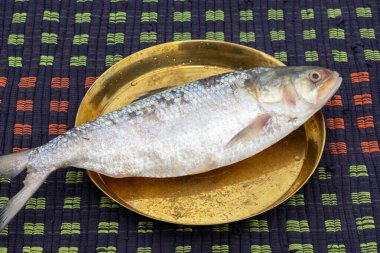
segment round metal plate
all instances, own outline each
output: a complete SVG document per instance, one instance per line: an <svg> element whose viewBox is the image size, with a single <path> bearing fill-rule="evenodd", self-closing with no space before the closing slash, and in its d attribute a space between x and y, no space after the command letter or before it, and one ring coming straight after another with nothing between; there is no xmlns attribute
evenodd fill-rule
<svg viewBox="0 0 380 253"><path fill-rule="evenodd" d="M259 214L280 204L292 195L307 181L314 171L320 159L323 150L325 137L325 129L322 113L318 112L306 123L283 140L255 156L233 165L206 173L192 176L162 179L148 178L128 178L116 179L89 171L88 174L94 183L108 196L123 206L138 213L155 219L178 224L197 225L220 224L244 219ZM76 125L92 120L104 114L128 104L145 92L162 87L176 85L217 74L235 70L244 69L260 66L278 66L285 65L265 53L244 46L223 42L205 41L200 40L168 43L148 48L127 57L110 68L99 77L86 94L80 106L77 116Z"/></svg>

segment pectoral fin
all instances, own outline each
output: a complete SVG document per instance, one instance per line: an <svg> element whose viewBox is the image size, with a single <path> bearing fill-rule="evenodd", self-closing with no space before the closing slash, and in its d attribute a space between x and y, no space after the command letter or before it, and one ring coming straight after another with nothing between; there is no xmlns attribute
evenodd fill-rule
<svg viewBox="0 0 380 253"><path fill-rule="evenodd" d="M261 134L266 125L270 122L271 116L268 114L263 114L259 116L254 120L246 127L243 129L238 133L228 142L227 147L230 147L240 142L242 142L246 140L250 140Z"/></svg>

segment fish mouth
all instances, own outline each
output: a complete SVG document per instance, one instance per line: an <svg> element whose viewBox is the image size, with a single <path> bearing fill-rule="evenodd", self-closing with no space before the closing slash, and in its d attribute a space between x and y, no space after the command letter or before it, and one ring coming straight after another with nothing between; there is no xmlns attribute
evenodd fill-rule
<svg viewBox="0 0 380 253"><path fill-rule="evenodd" d="M318 97L317 99L318 103L322 103L324 105L336 92L339 88L342 82L342 77L335 71L331 71L330 77L320 86L318 93Z"/></svg>

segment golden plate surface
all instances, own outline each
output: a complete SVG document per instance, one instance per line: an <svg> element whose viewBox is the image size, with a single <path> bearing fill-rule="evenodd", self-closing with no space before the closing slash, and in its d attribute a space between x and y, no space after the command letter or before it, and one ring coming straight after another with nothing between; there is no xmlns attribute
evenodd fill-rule
<svg viewBox="0 0 380 253"><path fill-rule="evenodd" d="M318 112L300 128L281 141L257 155L233 165L197 175L165 179L147 178L127 178L115 179L91 171L87 171L91 179L104 193L124 207L148 217L172 223L188 225L206 225L227 223L255 216L272 208L285 201L304 185L316 168L323 150L325 138L325 127L322 113ZM83 99L77 114L76 125L84 123L130 103L147 91L163 87L175 85L221 73L260 66L280 66L284 64L270 56L254 49L239 45L224 42L194 40L168 43L148 48L131 55L117 63L102 74L88 91Z"/></svg>

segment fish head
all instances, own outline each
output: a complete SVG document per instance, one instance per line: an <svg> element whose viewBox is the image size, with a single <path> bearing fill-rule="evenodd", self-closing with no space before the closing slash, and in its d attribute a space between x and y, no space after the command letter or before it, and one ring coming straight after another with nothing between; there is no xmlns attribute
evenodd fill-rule
<svg viewBox="0 0 380 253"><path fill-rule="evenodd" d="M256 86L256 93L257 98L264 109L282 114L287 114L291 117L309 117L324 106L327 102L336 92L342 83L342 79L337 72L325 68L312 66L303 66L299 67L284 67L272 68L260 77Z"/></svg>

